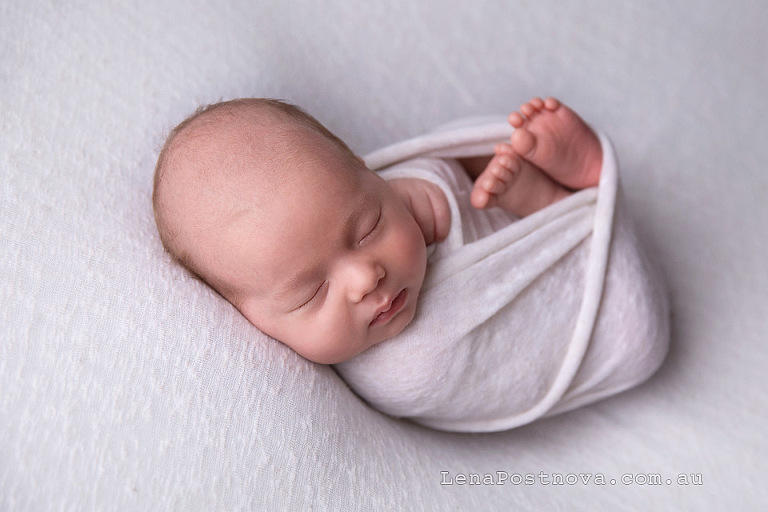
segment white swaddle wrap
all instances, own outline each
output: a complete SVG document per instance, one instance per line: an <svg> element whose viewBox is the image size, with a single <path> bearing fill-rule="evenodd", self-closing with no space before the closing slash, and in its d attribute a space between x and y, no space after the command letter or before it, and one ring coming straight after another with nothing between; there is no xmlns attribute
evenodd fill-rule
<svg viewBox="0 0 768 512"><path fill-rule="evenodd" d="M509 429L620 392L646 379L657 369L666 354L669 337L669 315L666 291L655 269L642 250L618 197L618 170L614 151L608 139L602 135L603 165L599 187L583 190L523 219L515 220L499 209L478 212L469 205L471 182L453 158L491 154L496 143L508 140L512 130L504 120L458 124L384 148L367 156L366 163L386 178L413 177L434 181L444 189L451 205L452 223L449 238L434 247L414 320L400 335L374 346L353 359L334 367L358 395L378 410L441 430L478 432Z"/></svg>

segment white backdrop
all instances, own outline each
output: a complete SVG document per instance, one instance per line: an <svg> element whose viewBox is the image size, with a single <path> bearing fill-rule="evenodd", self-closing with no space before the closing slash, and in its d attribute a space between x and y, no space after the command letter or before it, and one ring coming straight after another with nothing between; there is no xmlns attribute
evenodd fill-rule
<svg viewBox="0 0 768 512"><path fill-rule="evenodd" d="M0 9L0 510L756 510L768 501L768 446L764 438L768 416L768 269L768 143L767 65L768 7L762 1L666 0L651 1L403 0L384 2L260 0L97 2L9 0ZM659 373L642 387L588 407L512 431L484 436L438 433L383 416L361 403L329 368L308 363L253 330L231 307L168 261L155 233L150 204L152 170L164 133L201 103L242 96L274 96L300 103L362 154L461 116L506 113L534 95L557 95L613 138L622 164L625 197L668 280L674 316L671 354ZM533 485L441 485L442 474L536 474ZM552 474L602 474L608 483L544 485ZM624 474L661 475L662 485L624 484ZM678 474L701 474L701 485L679 485Z"/></svg>

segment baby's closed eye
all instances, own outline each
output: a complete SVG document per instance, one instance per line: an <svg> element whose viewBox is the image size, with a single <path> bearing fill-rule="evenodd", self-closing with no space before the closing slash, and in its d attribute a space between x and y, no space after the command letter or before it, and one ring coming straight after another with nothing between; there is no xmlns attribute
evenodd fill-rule
<svg viewBox="0 0 768 512"><path fill-rule="evenodd" d="M357 243L360 245L364 243L374 237L378 232L383 223L383 209L379 206L377 217L376 215L375 220L369 229L367 229L365 236Z"/></svg>
<svg viewBox="0 0 768 512"><path fill-rule="evenodd" d="M297 311L306 308L316 302L319 301L327 288L327 281L325 281L315 288L310 288L310 292L308 294L308 298L303 299L300 305L291 311Z"/></svg>

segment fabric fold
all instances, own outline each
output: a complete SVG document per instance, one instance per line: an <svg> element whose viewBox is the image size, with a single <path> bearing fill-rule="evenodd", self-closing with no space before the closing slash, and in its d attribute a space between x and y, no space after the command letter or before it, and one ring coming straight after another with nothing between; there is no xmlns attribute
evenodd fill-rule
<svg viewBox="0 0 768 512"><path fill-rule="evenodd" d="M366 163L385 178L417 177L438 183L449 199L453 222L449 238L434 247L414 320L400 335L371 348L350 361L335 366L338 373L361 398L380 411L438 429L476 432L508 429L609 396L647 379L663 361L669 340L669 315L666 291L656 269L642 247L619 198L618 164L609 138L598 132L604 156L599 186L576 193L521 220L499 210L477 211L467 205L471 183L455 158L491 154L496 143L507 140L513 130L504 120L462 120L427 134L389 146L366 156Z"/></svg>

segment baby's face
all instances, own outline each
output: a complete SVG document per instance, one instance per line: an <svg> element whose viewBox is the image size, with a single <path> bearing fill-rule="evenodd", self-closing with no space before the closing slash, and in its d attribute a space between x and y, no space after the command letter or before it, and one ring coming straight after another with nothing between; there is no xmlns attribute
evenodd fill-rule
<svg viewBox="0 0 768 512"><path fill-rule="evenodd" d="M259 207L236 217L221 228L226 232L226 258L216 259L228 267L220 272L235 280L241 296L239 308L249 321L269 335L283 342L305 358L319 363L332 364L348 360L370 347L399 333L413 319L426 268L426 249L422 233L409 211L382 178L362 165L355 165L326 143L322 150L307 150L291 161L290 168L268 184L254 180L251 186L259 188Z"/></svg>

